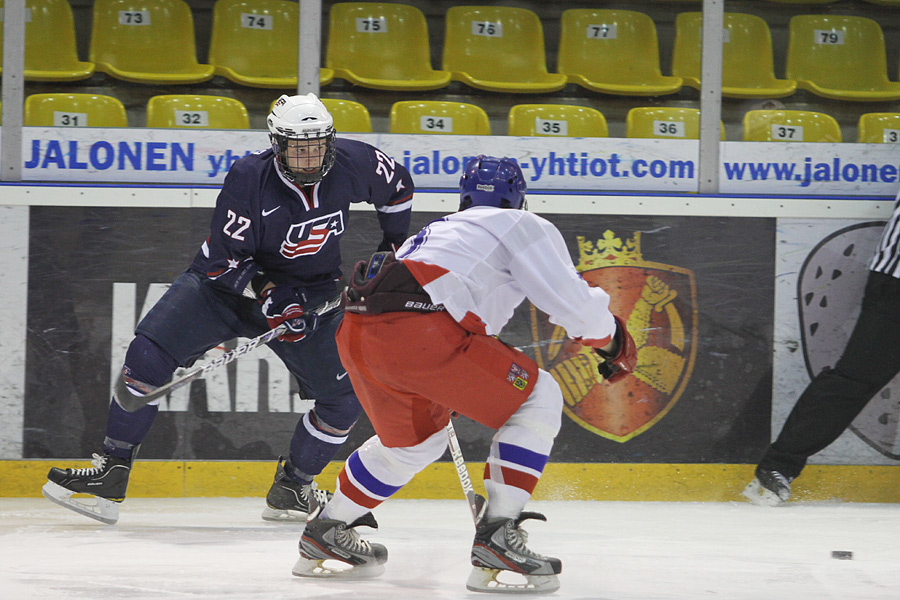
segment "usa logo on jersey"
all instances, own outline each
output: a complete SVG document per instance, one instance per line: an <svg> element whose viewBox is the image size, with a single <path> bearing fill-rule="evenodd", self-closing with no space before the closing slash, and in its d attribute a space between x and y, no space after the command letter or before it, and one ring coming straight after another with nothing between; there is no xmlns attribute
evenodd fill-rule
<svg viewBox="0 0 900 600"><path fill-rule="evenodd" d="M330 238L340 236L344 231L344 223L342 211L337 211L330 214L297 224L292 225L288 232L285 241L281 244L280 253L285 257L291 259L301 256L313 255L319 252Z"/></svg>

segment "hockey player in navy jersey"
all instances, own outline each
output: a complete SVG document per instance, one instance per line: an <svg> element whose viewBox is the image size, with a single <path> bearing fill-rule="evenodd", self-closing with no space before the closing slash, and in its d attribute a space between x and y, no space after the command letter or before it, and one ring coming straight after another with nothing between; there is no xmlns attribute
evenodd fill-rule
<svg viewBox="0 0 900 600"><path fill-rule="evenodd" d="M489 497L482 517L476 510L476 532L471 552L472 571L466 587L482 592L548 592L556 590L562 561L529 550L520 523L543 515L523 511L543 470L560 427L563 398L558 383L529 356L495 338L513 315L515 308L527 298L578 341L598 353L600 373L611 383L633 372L637 358L634 343L622 321L608 310L610 298L604 290L590 286L577 274L562 236L549 221L525 210L525 187L521 169L512 159L479 156L469 162L460 181L460 211L434 221L405 242L395 254L378 254L356 266L344 298L347 314L337 334L338 349L376 433L349 457L340 473L334 497L306 524L293 573L299 576L375 576L385 569L387 547L361 539L355 529L361 518L409 482L414 475L442 456L448 444L447 424L454 411L496 430L486 463L484 484ZM500 574L511 571L527 578L527 584L512 584Z"/></svg>
<svg viewBox="0 0 900 600"><path fill-rule="evenodd" d="M279 460L262 518L273 520L305 520L314 494L322 504L327 494L312 481L336 454L362 411L336 349L335 333L343 315L336 302L341 271L340 239L348 224L350 203L366 202L374 205L384 235L378 250L396 249L407 238L414 186L408 171L376 148L363 142L336 138L332 116L314 94L279 97L267 119L272 147L236 161L226 176L214 210L209 234L193 261L136 327L109 410L102 454L95 454L92 469L51 469L42 493L50 500L103 522L116 523L119 503L124 499L133 461L157 414L158 402L140 402L140 397L169 382L176 368L187 365L221 343L239 336L253 338L284 323L288 331L268 345L315 400L315 407L298 422L286 460ZM94 495L93 505L72 498L74 492Z"/></svg>

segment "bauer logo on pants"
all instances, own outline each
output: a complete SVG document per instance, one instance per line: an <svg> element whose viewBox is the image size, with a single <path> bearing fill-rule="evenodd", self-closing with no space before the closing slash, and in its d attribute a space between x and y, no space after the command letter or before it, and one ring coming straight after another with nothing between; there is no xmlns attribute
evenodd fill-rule
<svg viewBox="0 0 900 600"><path fill-rule="evenodd" d="M578 235L579 256L578 271L590 285L602 287L611 297L610 310L623 319L637 346L638 361L634 374L614 384L605 383L596 371L599 359L592 349L568 338L561 327L552 325L532 307L533 332L538 365L551 372L563 390L565 413L582 427L611 440L625 442L650 428L668 412L682 394L692 372L696 351L697 323L696 292L693 272L683 268L643 260L639 233L624 241L608 230L595 242Z"/></svg>

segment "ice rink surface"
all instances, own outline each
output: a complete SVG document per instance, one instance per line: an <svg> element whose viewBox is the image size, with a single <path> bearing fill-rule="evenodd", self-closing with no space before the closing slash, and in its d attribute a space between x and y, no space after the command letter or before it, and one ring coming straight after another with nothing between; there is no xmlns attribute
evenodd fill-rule
<svg viewBox="0 0 900 600"><path fill-rule="evenodd" d="M473 527L463 501L390 500L375 510L380 530L359 529L370 538L388 546L389 559L382 577L363 581L313 580L291 576L301 525L263 522L259 516L264 500L257 498L129 499L122 506L118 525L99 524L42 499L0 499L0 598L6 600L101 599L225 599L258 600L295 599L424 600L505 598L525 596L472 593L465 589ZM532 502L527 509L545 512L549 522L526 521L530 548L562 559L561 589L546 598L608 600L702 599L753 600L897 600L900 596L900 504L797 503L775 509L740 503L556 502ZM853 560L836 560L830 554L835 550L853 552Z"/></svg>

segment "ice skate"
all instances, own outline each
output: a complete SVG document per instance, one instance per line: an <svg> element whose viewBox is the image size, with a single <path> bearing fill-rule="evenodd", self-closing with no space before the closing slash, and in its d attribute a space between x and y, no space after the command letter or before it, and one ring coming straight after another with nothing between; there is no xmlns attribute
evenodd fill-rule
<svg viewBox="0 0 900 600"><path fill-rule="evenodd" d="M43 495L53 502L79 513L107 524L116 524L119 515L118 504L125 499L132 461L107 454L102 456L95 453L92 461L93 467L81 469L67 469L51 468L48 474L48 481L42 488ZM92 496L93 500L73 498L73 494L86 494Z"/></svg>
<svg viewBox="0 0 900 600"><path fill-rule="evenodd" d="M760 506L778 506L784 504L791 496L790 484L793 478L789 478L777 471L757 468L754 480L747 485L742 494L753 503Z"/></svg>
<svg viewBox="0 0 900 600"><path fill-rule="evenodd" d="M551 593L559 588L558 575L561 571L561 561L557 558L542 556L526 548L527 534L519 525L526 519L547 520L542 514L524 511L517 519L505 518L484 519L478 524L470 560L474 567L465 585L471 591L494 593L532 593L536 594Z"/></svg>
<svg viewBox="0 0 900 600"><path fill-rule="evenodd" d="M279 457L274 481L267 494L265 507L261 515L264 520L273 521L304 522L316 516L321 508L330 499L331 494L323 490L318 489L315 482L304 484L288 478L285 469L283 457ZM317 508L310 510L313 503Z"/></svg>
<svg viewBox="0 0 900 600"><path fill-rule="evenodd" d="M360 579L376 577L384 572L384 564L387 560L387 549L383 545L369 542L361 538L354 528L366 524L365 519L361 518L348 525L342 521L330 519L314 518L308 522L299 543L300 556L291 571L294 576L308 577Z"/></svg>

